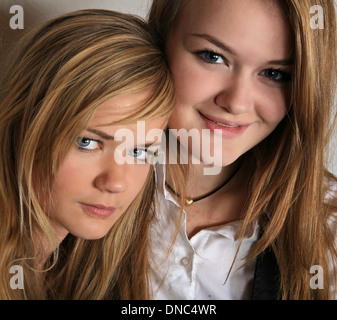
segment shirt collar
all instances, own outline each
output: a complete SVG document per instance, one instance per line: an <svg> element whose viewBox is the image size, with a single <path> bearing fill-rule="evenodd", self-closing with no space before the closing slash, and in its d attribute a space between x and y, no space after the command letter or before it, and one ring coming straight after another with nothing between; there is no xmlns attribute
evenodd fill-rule
<svg viewBox="0 0 337 320"><path fill-rule="evenodd" d="M238 220L226 224L205 229L205 231L209 231L214 232L222 236L232 240L234 241L238 241L239 240L238 235L241 225L242 227L243 220ZM247 227L247 228L244 235L243 240L255 240L258 238L259 230L259 226L257 222L255 222Z"/></svg>
<svg viewBox="0 0 337 320"><path fill-rule="evenodd" d="M159 191L163 193L165 199L172 202L177 206L180 207L178 203L167 189L165 184L166 178L166 165L165 163L159 164L158 162L155 166L155 175L157 180L157 184Z"/></svg>

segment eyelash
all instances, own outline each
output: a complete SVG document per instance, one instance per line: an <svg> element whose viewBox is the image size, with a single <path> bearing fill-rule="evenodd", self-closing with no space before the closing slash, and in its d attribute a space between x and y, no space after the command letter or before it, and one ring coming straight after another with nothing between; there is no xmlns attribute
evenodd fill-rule
<svg viewBox="0 0 337 320"><path fill-rule="evenodd" d="M94 142L101 146L101 141L85 137L79 137L76 141L76 145L79 151L80 150L82 152L93 152L98 149L87 149L86 147L80 146L80 142L86 141L90 143Z"/></svg>
<svg viewBox="0 0 337 320"><path fill-rule="evenodd" d="M195 52L196 55L203 61L210 64L221 64L219 63L208 60L205 56L205 55L210 54L214 54L212 55L219 56L217 57L223 59L224 63L227 61L224 56L217 52L213 50L205 49L204 50L200 50Z"/></svg>
<svg viewBox="0 0 337 320"><path fill-rule="evenodd" d="M128 153L128 154L136 159L141 161L145 163L148 163L148 157L153 157L157 154L157 150L156 152L151 151L147 149L137 148L135 148L131 150ZM139 150L144 151L146 154L144 159L137 158L137 157L131 154L132 152L139 151Z"/></svg>
<svg viewBox="0 0 337 320"><path fill-rule="evenodd" d="M278 83L284 83L288 82L292 80L292 74L283 70L279 69L270 68L265 70L261 73L261 74L266 77L269 81L272 81ZM270 78L265 75L262 74L267 72L276 72L280 74L281 75L281 79L278 80Z"/></svg>
<svg viewBox="0 0 337 320"><path fill-rule="evenodd" d="M267 78L267 80L277 83L284 83L288 82L292 80L292 74L281 69L270 68L262 71L260 74ZM214 65L215 64L223 64L227 62L226 58L221 54L213 50L205 49L204 50L200 50L195 52L195 53L203 62ZM280 74L281 75L281 79L273 79L270 77L266 76L267 71L268 72L276 72ZM217 59L221 59L224 61L220 63L212 61L205 56L211 54L218 57L215 58Z"/></svg>

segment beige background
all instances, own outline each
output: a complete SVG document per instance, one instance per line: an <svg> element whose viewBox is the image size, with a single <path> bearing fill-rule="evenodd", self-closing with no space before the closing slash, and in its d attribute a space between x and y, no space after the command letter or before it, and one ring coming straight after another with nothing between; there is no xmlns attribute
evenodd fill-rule
<svg viewBox="0 0 337 320"><path fill-rule="evenodd" d="M0 0L0 77L5 64L5 58L10 52L12 47L23 34L32 27L42 23L49 19L64 13L81 9L94 8L114 10L129 13L136 14L145 18L149 8L151 0ZM9 13L10 9L14 5L21 5L24 11L24 30L12 30L9 25L9 21L14 14Z"/></svg>
<svg viewBox="0 0 337 320"><path fill-rule="evenodd" d="M69 11L88 8L97 8L114 10L134 14L145 17L151 4L151 0L0 0L0 78L6 63L6 58L11 52L13 46L22 35L33 26L35 26L53 17ZM21 5L24 10L24 30L12 30L9 25L10 18L14 15L9 13L10 8L14 5ZM337 130L335 131L330 149L329 167L337 176Z"/></svg>

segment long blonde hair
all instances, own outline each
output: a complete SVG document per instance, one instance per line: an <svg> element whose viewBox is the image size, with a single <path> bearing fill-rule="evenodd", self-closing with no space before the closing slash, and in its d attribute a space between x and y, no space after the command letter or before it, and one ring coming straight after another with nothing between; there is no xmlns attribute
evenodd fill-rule
<svg viewBox="0 0 337 320"><path fill-rule="evenodd" d="M152 167L144 187L130 207L102 240L91 241L81 240L69 235L46 264L48 271L42 286L39 282L36 267L36 247L39 242L38 234L45 234L53 248L57 242L56 235L40 205L38 192L33 185L39 185L38 189L51 196L50 191L59 166L80 131L84 129L95 109L109 98L143 89L149 91L149 98L125 121L129 122L157 118L168 118L174 102L173 82L162 52L154 45L155 41L145 22L133 16L105 10L83 10L64 15L48 22L24 39L2 84L0 98L0 233L0 299L42 299L46 298L67 299L148 299L147 268L148 227L153 215L154 179ZM24 271L24 290L10 288L10 269L12 265L20 265Z"/></svg>
<svg viewBox="0 0 337 320"><path fill-rule="evenodd" d="M250 262L268 247L272 248L277 260L281 277L281 288L280 297L284 299L325 299L329 297L330 284L337 278L331 279L329 272L331 262L336 263L337 254L331 229L331 214L337 211L336 195L328 201L324 198L327 192L326 181L337 181L336 177L325 169L325 154L332 130L331 119L336 119L336 114L333 114L333 106L336 89L337 58L336 53L336 18L333 0L286 0L282 2L294 34L294 71L292 97L293 104L287 116L270 136L245 155L245 164L251 173L245 218L239 235L242 239L248 226L255 221L259 221L263 234L249 253ZM179 12L187 2L183 0L154 0L149 15L149 24L156 33L158 44L164 49L172 29L175 25ZM315 265L320 265L324 271L324 290L311 290L310 285L310 268ZM311 29L311 8L314 4L324 8L324 29Z"/></svg>

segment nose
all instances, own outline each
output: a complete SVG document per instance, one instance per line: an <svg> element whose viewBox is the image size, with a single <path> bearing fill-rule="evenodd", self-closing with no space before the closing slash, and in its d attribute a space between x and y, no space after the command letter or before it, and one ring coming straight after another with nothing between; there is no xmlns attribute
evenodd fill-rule
<svg viewBox="0 0 337 320"><path fill-rule="evenodd" d="M126 164L121 164L123 165L118 164L114 161L109 161L104 164L100 169L97 175L94 180L94 186L102 192L109 193L121 193L127 191L127 178L126 180L127 173L127 169Z"/></svg>
<svg viewBox="0 0 337 320"><path fill-rule="evenodd" d="M229 113L236 115L247 113L252 110L254 105L253 92L254 92L251 83L251 81L247 75L239 75L230 79L226 80L226 83L222 89L215 98L215 104L224 109Z"/></svg>

